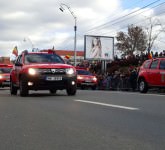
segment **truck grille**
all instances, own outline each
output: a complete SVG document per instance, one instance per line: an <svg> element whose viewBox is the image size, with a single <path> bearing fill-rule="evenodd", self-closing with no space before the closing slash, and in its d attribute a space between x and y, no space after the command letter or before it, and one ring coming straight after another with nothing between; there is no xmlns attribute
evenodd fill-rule
<svg viewBox="0 0 165 150"><path fill-rule="evenodd" d="M47 74L51 75L49 74L54 75L58 75L56 74L61 75L65 75L66 73L66 69L60 68L53 68L49 69L39 69L39 71L40 73L46 75Z"/></svg>

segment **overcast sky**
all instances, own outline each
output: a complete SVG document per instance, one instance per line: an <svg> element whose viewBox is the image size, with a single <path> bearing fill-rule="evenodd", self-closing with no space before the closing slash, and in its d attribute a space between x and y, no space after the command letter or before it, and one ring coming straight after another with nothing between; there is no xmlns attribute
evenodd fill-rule
<svg viewBox="0 0 165 150"><path fill-rule="evenodd" d="M77 17L77 50L84 50L84 35L93 35L108 36L115 37L118 31L126 31L129 24L141 25L145 28L151 19L156 25L157 23L157 28L162 29L163 32L165 21L165 0L106 0L62 0L64 1L56 0L14 0L0 0L0 56L9 56L14 46L18 46L19 53L23 50L27 49L30 50L33 48L44 49L49 49L53 47L59 50L74 50L74 30L75 20L70 11ZM165 42L164 33L162 32L154 47L156 49L165 49ZM59 8L61 3L64 9L63 13Z"/></svg>

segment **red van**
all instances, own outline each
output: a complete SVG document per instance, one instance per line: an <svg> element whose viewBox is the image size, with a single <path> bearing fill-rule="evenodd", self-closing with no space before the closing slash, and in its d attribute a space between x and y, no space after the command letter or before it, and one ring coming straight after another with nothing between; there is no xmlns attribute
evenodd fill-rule
<svg viewBox="0 0 165 150"><path fill-rule="evenodd" d="M0 87L6 87L10 86L10 73L13 66L9 64L0 64Z"/></svg>

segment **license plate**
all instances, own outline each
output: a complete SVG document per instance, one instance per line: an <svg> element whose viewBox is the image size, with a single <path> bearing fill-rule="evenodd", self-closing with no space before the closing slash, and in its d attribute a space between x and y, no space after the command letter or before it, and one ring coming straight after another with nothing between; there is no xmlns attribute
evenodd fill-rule
<svg viewBox="0 0 165 150"><path fill-rule="evenodd" d="M85 82L91 82L91 80L85 80Z"/></svg>
<svg viewBox="0 0 165 150"><path fill-rule="evenodd" d="M62 77L60 76L47 76L46 79L48 81L61 81L62 79Z"/></svg>
<svg viewBox="0 0 165 150"><path fill-rule="evenodd" d="M1 84L3 85L10 85L10 82L6 82L6 81Z"/></svg>

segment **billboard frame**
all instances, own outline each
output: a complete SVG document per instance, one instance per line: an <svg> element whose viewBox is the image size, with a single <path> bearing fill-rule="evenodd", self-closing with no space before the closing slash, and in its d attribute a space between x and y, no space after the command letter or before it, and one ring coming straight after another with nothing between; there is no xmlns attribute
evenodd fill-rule
<svg viewBox="0 0 165 150"><path fill-rule="evenodd" d="M84 54L84 59L89 60L114 60L114 37L108 36L93 35L84 35L84 52L85 56ZM111 48L112 50L112 56L111 57L113 58L102 58L104 57L100 58L91 58L87 57L87 37L96 38L105 39L103 38L107 39L108 39L108 38L112 40L111 46L113 47Z"/></svg>

